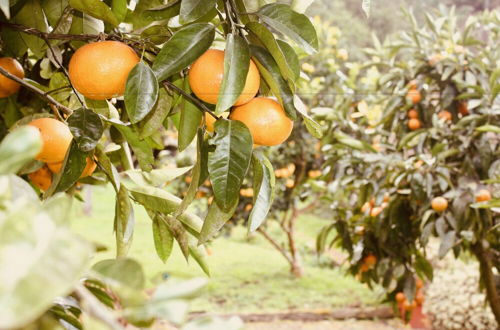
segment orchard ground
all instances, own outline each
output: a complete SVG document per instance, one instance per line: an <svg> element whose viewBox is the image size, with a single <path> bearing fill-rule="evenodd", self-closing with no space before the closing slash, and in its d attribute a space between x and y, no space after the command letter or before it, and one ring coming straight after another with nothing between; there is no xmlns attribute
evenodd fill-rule
<svg viewBox="0 0 500 330"><path fill-rule="evenodd" d="M305 310L332 309L342 307L351 307L374 306L380 304L376 291L372 291L352 277L345 275L341 268L320 267L314 251L315 235L326 221L314 216L305 215L298 222L298 241L303 248L301 252L304 257L305 276L295 280L289 273L288 265L279 253L259 236L247 236L245 228L235 227L230 235L217 239L210 247L213 253L208 257L212 276L206 293L193 301L192 311L202 311L210 313L262 313L292 310ZM136 225L130 256L142 262L150 285L166 276L186 278L205 276L196 263L186 263L177 246L168 264L163 264L155 254L152 237L151 221L141 207L135 207ZM94 261L114 257L115 253L114 240L109 240L114 210L114 194L108 189L93 187L92 192L92 209L90 217L83 214L81 204L75 203L75 214L72 223L76 230L90 240L96 242L108 242L107 251L98 253Z"/></svg>

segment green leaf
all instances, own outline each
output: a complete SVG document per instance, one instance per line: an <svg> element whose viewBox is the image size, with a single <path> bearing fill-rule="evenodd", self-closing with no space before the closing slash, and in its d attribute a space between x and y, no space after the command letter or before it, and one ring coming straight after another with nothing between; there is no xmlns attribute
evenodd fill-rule
<svg viewBox="0 0 500 330"><path fill-rule="evenodd" d="M146 138L152 135L157 132L163 125L163 123L169 114L172 109L173 101L172 96L163 89L160 89L159 92L158 100L152 111L141 121L139 129L139 138L142 139Z"/></svg>
<svg viewBox="0 0 500 330"><path fill-rule="evenodd" d="M291 9L289 5L283 4L276 3L272 4L269 4L261 8L257 13L260 19L276 30L286 35L309 54L315 53L318 49L318 40L314 26L312 24L306 15L295 12Z"/></svg>
<svg viewBox="0 0 500 330"><path fill-rule="evenodd" d="M299 13L304 13L307 9L313 2L315 0L293 0L292 5L292 9L295 11Z"/></svg>
<svg viewBox="0 0 500 330"><path fill-rule="evenodd" d="M500 206L500 199L491 199L491 200L484 202L480 202L470 205L470 207L477 209L484 209L499 208Z"/></svg>
<svg viewBox="0 0 500 330"><path fill-rule="evenodd" d="M69 0L70 6L80 11L103 21L110 24L115 27L119 25L119 21L111 9L103 2L99 0Z"/></svg>
<svg viewBox="0 0 500 330"><path fill-rule="evenodd" d="M2 160L0 163L0 175L13 173L17 173L24 165L33 160L36 155L40 152L43 143L41 138L40 131L34 127L30 126L21 126L10 133L0 142L0 159Z"/></svg>
<svg viewBox="0 0 500 330"><path fill-rule="evenodd" d="M254 152L252 159L254 176L253 181L254 196L253 207L249 216L248 225L249 232L253 232L259 228L265 220L271 208L275 194L275 177L273 168L271 163L261 152Z"/></svg>
<svg viewBox="0 0 500 330"><path fill-rule="evenodd" d="M106 279L105 282L116 282L124 286L139 290L143 289L145 284L145 277L141 265L135 260L128 258L121 258L117 259L113 259L103 260L95 264L92 268L92 270L98 273Z"/></svg>
<svg viewBox="0 0 500 330"><path fill-rule="evenodd" d="M431 282L433 278L433 268L430 262L425 258L419 254L416 255L415 266L415 270L422 275L419 276L422 278L425 277L423 276L424 274L426 278L428 278Z"/></svg>
<svg viewBox="0 0 500 330"><path fill-rule="evenodd" d="M2 224L0 231L0 278L5 279L0 287L0 328L5 329L23 328L40 316L53 305L54 300L58 297L67 295L84 274L87 269L89 261L92 256L92 247L75 234L66 226L56 225L49 214L44 212L37 200L27 199L23 191L23 196L14 203L4 203L6 207L2 208ZM12 187L15 194L20 193L16 188ZM19 177L11 175L16 179L22 181Z"/></svg>
<svg viewBox="0 0 500 330"><path fill-rule="evenodd" d="M27 0L21 9L16 15L13 19L13 23L21 24L38 30L44 32L48 32L48 28L40 1L36 0ZM21 38L29 49L35 54L37 58L41 58L44 56L46 47L44 40L36 36L20 33Z"/></svg>
<svg viewBox="0 0 500 330"><path fill-rule="evenodd" d="M200 18L206 14L206 13L215 8L216 0L184 0L181 2L180 13L180 22L183 24L190 23Z"/></svg>
<svg viewBox="0 0 500 330"><path fill-rule="evenodd" d="M479 132L491 132L499 134L500 132L500 127L493 125L482 125L484 126L477 127L475 130Z"/></svg>
<svg viewBox="0 0 500 330"><path fill-rule="evenodd" d="M298 76L294 70L298 68L300 73L300 69L298 66L298 62L294 63L295 66L292 70L292 68L284 54L283 47L287 47L279 45L271 31L268 30L263 24L256 22L250 22L246 24L246 28L254 34L261 42L265 46L276 62L279 68L281 73L285 80L294 81ZM282 42L283 44L287 45L286 43ZM290 50L287 48L288 52Z"/></svg>
<svg viewBox="0 0 500 330"><path fill-rule="evenodd" d="M276 40L280 48L286 59L286 61L292 73L295 78L294 80L298 79L300 76L300 61L297 54L292 46L291 47L288 43L281 40Z"/></svg>
<svg viewBox="0 0 500 330"><path fill-rule="evenodd" d="M127 0L112 0L111 8L113 13L118 21L121 22L124 20L127 14Z"/></svg>
<svg viewBox="0 0 500 330"><path fill-rule="evenodd" d="M438 256L439 258L443 258L452 247L454 246L456 238L456 232L452 230L452 231L447 232L442 238L441 236L441 243L439 247Z"/></svg>
<svg viewBox="0 0 500 330"><path fill-rule="evenodd" d="M171 233L175 239L178 243L182 253L183 253L184 257L188 260L189 254L189 241L186 229L183 225L182 222L171 216L158 214L159 218L167 225Z"/></svg>
<svg viewBox="0 0 500 330"><path fill-rule="evenodd" d="M189 248L189 253L202 269L207 276L210 276L210 272L206 258L204 253L201 249L203 248L192 245L190 245Z"/></svg>
<svg viewBox="0 0 500 330"><path fill-rule="evenodd" d="M148 115L155 105L158 97L158 82L155 75L148 65L140 61L132 70L127 78L126 87L124 98L126 109L130 122L134 124L142 120Z"/></svg>
<svg viewBox="0 0 500 330"><path fill-rule="evenodd" d="M193 62L207 50L211 45L215 36L215 29L213 25L204 23L195 23L182 28L173 35L163 46L160 52L153 63L152 69L160 82L185 68Z"/></svg>
<svg viewBox="0 0 500 330"><path fill-rule="evenodd" d="M243 38L232 34L228 34L226 47L224 55L224 73L222 82L218 97L215 114L219 115L234 105L234 104L241 94L245 86L250 63L250 51L247 43Z"/></svg>
<svg viewBox="0 0 500 330"><path fill-rule="evenodd" d="M294 104L293 92L288 84L282 76L276 62L267 50L258 46L251 46L251 53L254 60L259 69L259 71L266 82L270 87L273 93L278 99L283 106L288 117L289 117L293 120L296 119L296 110Z"/></svg>
<svg viewBox="0 0 500 330"><path fill-rule="evenodd" d="M192 142L201 123L203 115L203 112L198 109L197 106L192 103L187 99L183 97L181 102L180 119L178 130L179 131L178 142L179 151L185 150ZM184 85L184 90L190 94L191 92L189 85L186 78Z"/></svg>
<svg viewBox="0 0 500 330"><path fill-rule="evenodd" d="M179 198L162 189L144 186L136 186L128 185L127 187L132 194L135 200L149 210L155 211L166 214L172 214L179 208L181 201ZM186 228L192 235L196 237L198 236L202 226L202 220L197 216L189 212L185 212L177 218L184 224Z"/></svg>
<svg viewBox="0 0 500 330"><path fill-rule="evenodd" d="M215 201L223 211L228 211L233 208L238 199L240 187L247 172L251 158L253 141L250 131L242 122L220 119L215 124L215 136L210 142L216 146L215 151L209 153L208 158L208 167L215 197Z"/></svg>
<svg viewBox="0 0 500 330"><path fill-rule="evenodd" d="M199 238L198 245L204 244L213 238L216 234L223 226L232 216L238 204L238 195L236 201L228 211L225 211L220 208L216 202L212 202L209 208L202 227Z"/></svg>
<svg viewBox="0 0 500 330"><path fill-rule="evenodd" d="M333 134L334 137L338 142L351 148L363 151L367 151L376 152L376 150L369 144L363 141L352 138L344 133L338 131Z"/></svg>
<svg viewBox="0 0 500 330"><path fill-rule="evenodd" d="M89 152L95 148L104 131L104 127L99 115L88 109L81 108L74 111L72 115L68 119L68 126L76 141L79 148L84 152Z"/></svg>
<svg viewBox="0 0 500 330"><path fill-rule="evenodd" d="M117 250L117 257L125 257L127 254L132 242L135 220L133 207L131 203L127 189L122 185L119 189L117 196L116 194L115 215L115 230Z"/></svg>
<svg viewBox="0 0 500 330"><path fill-rule="evenodd" d="M321 139L323 136L323 130L320 124L315 121L308 115L306 106L303 101L302 101L298 95L294 95L294 102L295 108L301 115L304 121L306 128L310 134L316 138Z"/></svg>
<svg viewBox="0 0 500 330"><path fill-rule="evenodd" d="M86 157L87 159L87 153L83 152L78 146L75 140L72 140L70 147L64 159L61 171L53 176L52 184L45 194L47 196L51 196L56 193L65 191L72 187L78 180L83 172L87 164Z"/></svg>
<svg viewBox="0 0 500 330"><path fill-rule="evenodd" d="M174 215L177 217L178 215L183 213L195 198L197 192L199 187L207 177L203 174L207 171L208 149L205 143L203 136L203 130L199 127L197 137L197 160L193 168L192 173L192 179L187 191L178 209Z"/></svg>
<svg viewBox="0 0 500 330"><path fill-rule="evenodd" d="M165 223L158 217L154 217L152 220L152 226L154 241L155 249L158 256L163 262L167 261L172 252L174 239L172 234Z"/></svg>
<svg viewBox="0 0 500 330"><path fill-rule="evenodd" d="M140 140L137 133L129 127L112 121L113 126L119 130L123 135L127 141L130 145L136 156L140 166L142 170L147 171L151 171L154 160L154 156L152 152L152 149L148 143L144 140Z"/></svg>

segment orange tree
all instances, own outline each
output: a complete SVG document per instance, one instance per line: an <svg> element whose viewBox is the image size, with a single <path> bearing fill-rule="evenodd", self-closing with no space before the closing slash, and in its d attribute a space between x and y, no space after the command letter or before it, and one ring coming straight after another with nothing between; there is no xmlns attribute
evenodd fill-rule
<svg viewBox="0 0 500 330"><path fill-rule="evenodd" d="M500 232L498 210L498 138L500 123L500 87L498 66L500 33L498 11L468 18L463 28L458 26L456 18L452 12L427 17L425 25L419 27L411 14L406 15L413 25L412 29L382 43L375 40L375 48L366 51L372 59L364 64L355 84L350 84L344 93L334 96L334 110L317 114L317 120L329 125L323 148L330 173L334 221L318 235L318 247L320 251L330 244L337 244L347 251L349 256L349 271L370 285L380 284L387 290L390 301L396 299L408 310L413 309L418 279L432 279L433 269L428 256L429 241L439 241L438 255L442 257L449 253L456 255L471 254L478 259L481 276L481 287L485 289L492 311L500 323L500 301L497 275L500 268Z"/></svg>
<svg viewBox="0 0 500 330"><path fill-rule="evenodd" d="M276 2L261 7L257 1L225 0L142 1L132 4L125 0L112 1L86 0L28 0L0 5L1 48L0 73L0 135L2 139L22 129L23 138L4 141L12 161L16 161L16 147L29 156L13 166L4 166L2 174L29 180L45 205L63 193L79 198L80 184L110 184L116 193L114 228L117 256L124 261L132 241L134 226L133 202L143 206L151 218L156 252L162 261L167 261L176 240L185 257L193 257L208 275L209 271L199 246L212 238L233 214L238 204L240 188L250 167L261 176L252 175L256 186L250 223L255 230L268 213L272 200L274 172L265 154L265 147L280 144L287 139L297 118L303 118L310 130L318 132L318 125L297 106L296 82L300 74L299 62L290 42L308 53L315 53L319 47L315 29L307 17L292 8L304 9L301 1L294 2L294 7ZM50 315L59 319L70 318L70 312L78 324L81 306L96 299L87 295L89 290L122 313L105 316L92 308L83 309L115 327L118 319L142 326L159 315L150 305L140 317L129 309L139 303L127 296L128 289L110 301L90 285L79 296L84 302L73 310L67 306ZM197 158L193 167L167 168L154 157L163 149L166 127L178 130L178 149L182 151L194 141ZM48 288L43 303L30 305L28 317L14 317L16 309L2 308L2 327L20 327L42 315L54 297L70 292L68 283L60 290L48 290L61 278L46 276L36 284ZM207 178L211 183L214 199L204 220L186 210ZM191 170L192 181L182 199L169 192L167 183ZM107 263L98 267L98 272L120 277L127 271ZM19 284L28 279L21 271L0 293L2 297ZM23 149L23 140L41 140L40 148ZM27 189L25 185L12 184L8 191L17 196ZM78 264L72 279L84 274L86 268ZM8 243L15 241L15 234L6 243L3 251L12 252ZM70 254L60 257L69 263Z"/></svg>

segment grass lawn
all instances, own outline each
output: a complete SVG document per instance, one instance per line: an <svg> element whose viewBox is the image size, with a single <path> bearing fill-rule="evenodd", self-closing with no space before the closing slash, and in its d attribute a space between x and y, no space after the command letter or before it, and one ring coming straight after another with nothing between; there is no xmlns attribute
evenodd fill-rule
<svg viewBox="0 0 500 330"><path fill-rule="evenodd" d="M305 276L297 280L289 275L288 265L281 255L259 236L248 238L244 228L233 228L231 237L221 237L215 240L211 246L212 253L208 258L211 273L211 277L206 293L194 301L192 310L216 313L235 312L265 312L294 309L325 309L354 305L372 305L377 303L376 295L353 278L345 275L341 269L319 268L311 250L314 242L314 237L320 227L324 224L324 220L309 216L305 216L298 221L298 241L304 251ZM129 255L142 263L150 285L161 278L163 274L184 278L205 276L194 261L186 262L177 246L171 258L164 265L155 254L150 221L142 207L135 206L136 224L133 244ZM80 205L76 205L72 223L75 230L88 239L107 246L109 251L98 253L94 259L99 260L114 257L114 236L112 232L114 212L114 193L109 189L94 187L92 196L93 208L91 218L83 215Z"/></svg>

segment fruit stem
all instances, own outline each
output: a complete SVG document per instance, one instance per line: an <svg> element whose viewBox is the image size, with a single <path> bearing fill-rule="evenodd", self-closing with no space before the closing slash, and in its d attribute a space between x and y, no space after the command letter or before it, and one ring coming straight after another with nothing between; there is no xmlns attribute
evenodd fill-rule
<svg viewBox="0 0 500 330"><path fill-rule="evenodd" d="M175 85L169 81L166 80L162 82L162 83L165 89L169 90L173 90L187 99L197 107L200 111L205 112L211 115L216 120L220 119L220 117L218 116L200 101L199 100Z"/></svg>
<svg viewBox="0 0 500 330"><path fill-rule="evenodd" d="M46 93L42 90L28 83L22 79L16 76L11 74L7 71L4 68L0 67L0 74L1 74L10 79L13 80L26 88L32 92L37 94L43 99L50 103L51 103L66 114L70 116L73 112L71 109L63 105L57 101L51 96Z"/></svg>

